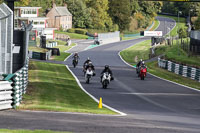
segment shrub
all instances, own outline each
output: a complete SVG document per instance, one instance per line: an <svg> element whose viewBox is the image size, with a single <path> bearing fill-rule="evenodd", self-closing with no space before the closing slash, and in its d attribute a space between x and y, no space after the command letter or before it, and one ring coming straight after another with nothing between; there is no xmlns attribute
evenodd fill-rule
<svg viewBox="0 0 200 133"><path fill-rule="evenodd" d="M88 30L82 29L75 29L75 33L86 35L87 31Z"/></svg>
<svg viewBox="0 0 200 133"><path fill-rule="evenodd" d="M75 33L75 29L71 28L73 29L68 29L67 32L71 33Z"/></svg>

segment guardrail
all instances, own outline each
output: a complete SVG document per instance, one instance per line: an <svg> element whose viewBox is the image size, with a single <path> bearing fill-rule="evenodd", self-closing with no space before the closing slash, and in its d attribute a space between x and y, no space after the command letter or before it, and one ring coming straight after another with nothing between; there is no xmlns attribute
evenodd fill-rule
<svg viewBox="0 0 200 133"><path fill-rule="evenodd" d="M23 93L24 95L26 92L27 87L28 83L28 69L29 59L27 59L26 64L19 70L13 74L4 74L3 76L5 81L0 81L0 110L4 109L15 108L20 105L21 102L23 97Z"/></svg>
<svg viewBox="0 0 200 133"><path fill-rule="evenodd" d="M13 89L11 85L13 83L6 81L0 81L0 110L12 108L12 103L13 103L12 99L13 99L12 95L13 93L12 89Z"/></svg>
<svg viewBox="0 0 200 133"><path fill-rule="evenodd" d="M187 66L178 64L170 61L158 58L158 66L165 69L169 71L183 76L183 77L187 77L197 81L200 82L200 69L199 69L192 67Z"/></svg>

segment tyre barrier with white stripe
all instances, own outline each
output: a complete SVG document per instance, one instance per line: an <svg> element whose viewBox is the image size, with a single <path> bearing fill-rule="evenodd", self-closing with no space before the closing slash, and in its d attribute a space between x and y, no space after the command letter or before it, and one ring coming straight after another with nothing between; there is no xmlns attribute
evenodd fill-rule
<svg viewBox="0 0 200 133"><path fill-rule="evenodd" d="M165 69L169 71L183 76L183 77L187 77L191 79L196 80L199 82L200 82L200 69L196 68L183 65L178 64L170 61L158 58L158 66Z"/></svg>

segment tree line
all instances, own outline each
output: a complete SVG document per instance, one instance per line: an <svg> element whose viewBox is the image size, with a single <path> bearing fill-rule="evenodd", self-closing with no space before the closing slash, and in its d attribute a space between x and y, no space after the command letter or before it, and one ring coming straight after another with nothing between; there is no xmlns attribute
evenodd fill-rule
<svg viewBox="0 0 200 133"><path fill-rule="evenodd" d="M176 15L178 11L182 11L182 16L189 16L189 12L191 16L198 16L200 9L200 3L194 2L159 2L151 1L129 0L20 0L19 2L15 2L15 6L38 6L43 8L40 11L40 16L45 16L47 12L51 9L54 2L55 2L57 6L62 6L67 4L68 10L72 13L73 17L73 28L99 29L109 31L114 31L116 30L133 32L139 29L144 29L148 27L156 17L158 12L162 12L169 13ZM0 3L4 1L0 0ZM200 17L199 20L200 22Z"/></svg>
<svg viewBox="0 0 200 133"><path fill-rule="evenodd" d="M15 2L15 6L38 6L42 7L40 16L44 16L52 7L54 1L55 2L57 6L62 6L67 3L68 10L72 13L73 17L73 26L76 28L80 28L99 29L107 31L113 31L117 30L124 31L132 31L136 30L140 28L146 28L154 19L158 11L160 11L162 6L162 2L148 2L137 0L20 0L19 2ZM1 3L3 1L1 0L0 0Z"/></svg>

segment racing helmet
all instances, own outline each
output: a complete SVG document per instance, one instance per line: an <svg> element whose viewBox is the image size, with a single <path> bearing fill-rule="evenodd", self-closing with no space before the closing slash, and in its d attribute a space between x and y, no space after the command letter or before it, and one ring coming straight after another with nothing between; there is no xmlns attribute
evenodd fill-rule
<svg viewBox="0 0 200 133"><path fill-rule="evenodd" d="M146 62L142 61L142 65L146 64L144 63Z"/></svg>
<svg viewBox="0 0 200 133"><path fill-rule="evenodd" d="M105 69L109 69L109 65L105 65Z"/></svg>

